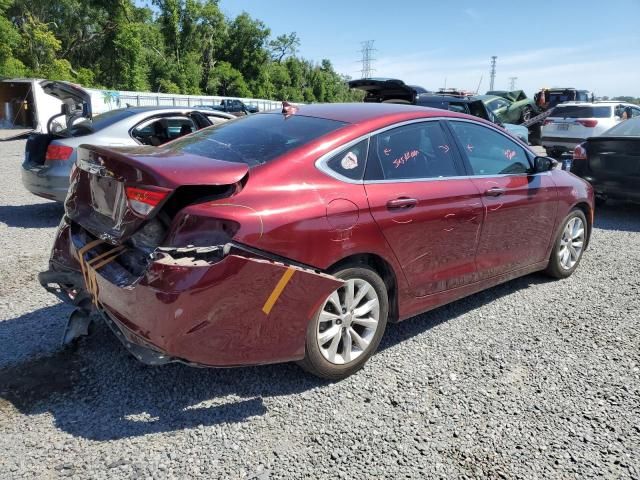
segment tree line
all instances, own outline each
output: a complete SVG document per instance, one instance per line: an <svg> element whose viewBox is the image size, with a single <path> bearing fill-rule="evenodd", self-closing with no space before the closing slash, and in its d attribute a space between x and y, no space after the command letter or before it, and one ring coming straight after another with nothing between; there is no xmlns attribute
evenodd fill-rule
<svg viewBox="0 0 640 480"><path fill-rule="evenodd" d="M273 37L269 28L261 21L244 12L234 18L227 18L220 9L218 0L152 0L152 8L137 6L133 0L0 0L0 78L29 77L71 81L89 87L123 90L265 98L304 102L336 102L361 100L362 96L350 90L345 82L349 79L335 71L330 61L324 58L319 64L298 56L300 40L295 32Z"/></svg>

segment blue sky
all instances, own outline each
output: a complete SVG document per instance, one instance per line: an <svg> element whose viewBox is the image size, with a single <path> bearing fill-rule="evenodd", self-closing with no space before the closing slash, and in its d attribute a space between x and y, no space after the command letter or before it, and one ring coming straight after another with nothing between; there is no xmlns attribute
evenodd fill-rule
<svg viewBox="0 0 640 480"><path fill-rule="evenodd" d="M482 76L480 92L489 88L489 62L492 55L498 55L495 89L509 89L509 77L518 77L516 88L525 90L530 96L542 86L568 86L591 89L598 95L640 95L640 0L526 1L477 1L463 0L434 2L425 0L368 1L356 0L221 0L220 6L225 14L232 17L244 11L265 22L274 35L295 31L301 39L300 55L313 60L330 59L338 71L356 78L360 77L360 41L375 40L374 76L393 77L431 89L447 86L475 90Z"/></svg>

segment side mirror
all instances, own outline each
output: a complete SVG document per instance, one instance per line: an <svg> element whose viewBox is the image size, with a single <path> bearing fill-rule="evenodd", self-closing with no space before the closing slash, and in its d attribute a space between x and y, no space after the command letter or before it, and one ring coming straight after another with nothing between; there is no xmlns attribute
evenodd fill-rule
<svg viewBox="0 0 640 480"><path fill-rule="evenodd" d="M533 173L540 173L549 171L555 168L559 164L556 160L548 157L538 156L534 158L534 162Z"/></svg>

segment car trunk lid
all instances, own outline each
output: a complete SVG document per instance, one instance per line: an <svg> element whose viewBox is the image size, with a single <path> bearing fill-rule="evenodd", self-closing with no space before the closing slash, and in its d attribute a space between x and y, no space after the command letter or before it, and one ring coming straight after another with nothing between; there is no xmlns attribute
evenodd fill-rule
<svg viewBox="0 0 640 480"><path fill-rule="evenodd" d="M152 147L112 149L83 145L78 149L76 166L71 175L70 189L65 206L67 216L95 236L114 245L123 243L161 211L168 210L173 213L187 205L203 199L221 198L238 192L248 172L248 165L212 159L191 154L160 152ZM197 194L188 194L188 190Z"/></svg>
<svg viewBox="0 0 640 480"><path fill-rule="evenodd" d="M75 118L82 117L92 119L92 114L91 97L88 91L79 86L68 82L43 80L40 84L45 93L61 100L64 106L63 112L67 121L67 125L71 125L70 121Z"/></svg>

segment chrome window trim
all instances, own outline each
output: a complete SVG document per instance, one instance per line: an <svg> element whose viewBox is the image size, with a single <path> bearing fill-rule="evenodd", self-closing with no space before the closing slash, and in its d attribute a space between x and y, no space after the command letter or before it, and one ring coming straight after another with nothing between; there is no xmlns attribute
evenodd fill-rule
<svg viewBox="0 0 640 480"><path fill-rule="evenodd" d="M368 158L371 137L389 130L400 127L417 123L421 123L435 121L439 121L448 117L428 117L404 121L383 127L363 135L355 139L341 145L324 154L315 161L315 165L317 169L335 179L352 184L364 184L368 182L364 180L364 174L366 174L366 162ZM365 161L365 168L362 180L353 180L338 173L328 167L327 163L331 158L342 150L350 147L364 140L368 140L367 151L367 158ZM414 182L420 179L406 179Z"/></svg>
<svg viewBox="0 0 640 480"><path fill-rule="evenodd" d="M500 134L523 149L531 166L531 161L535 154L528 147L512 137L510 134L491 124L490 125L471 119L443 116L445 117L432 117L409 120L385 126L356 138L335 148L324 154L315 161L315 165L317 169L329 176L345 183L360 185L384 183L400 183L434 181L459 179L487 178L517 176L534 176L548 174L550 172L530 173L504 174L480 175L466 175L442 177L427 177L421 178L399 179L365 180L363 174L363 179L359 180L353 180L338 173L328 167L327 163L331 158L342 150L350 147L364 140L368 140L367 151L367 162L370 145L370 141L373 136L396 128L417 123L422 123L434 121L460 121L483 126ZM366 162L364 173L366 174Z"/></svg>
<svg viewBox="0 0 640 480"><path fill-rule="evenodd" d="M537 172L539 173L521 174L506 174L484 175L466 175L442 177L432 177L409 179L400 179L378 180L371 180L363 182L365 185L370 184L401 183L416 182L444 181L453 180L467 180L487 178L495 178L510 177L525 176L530 177L532 176L549 175L551 172Z"/></svg>

